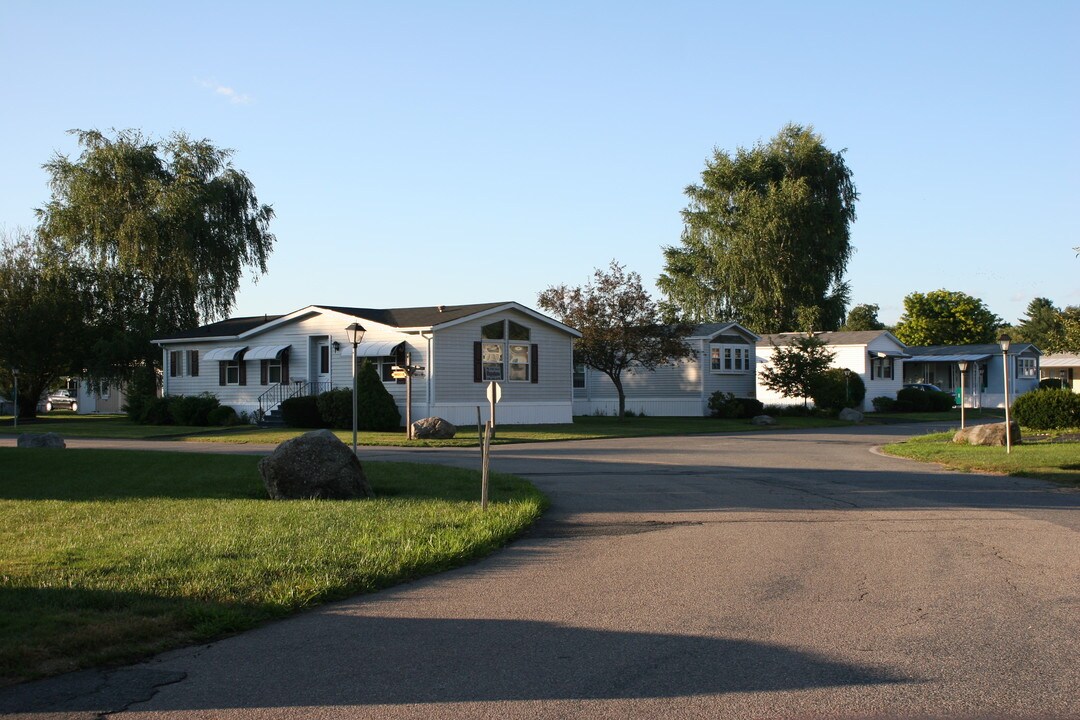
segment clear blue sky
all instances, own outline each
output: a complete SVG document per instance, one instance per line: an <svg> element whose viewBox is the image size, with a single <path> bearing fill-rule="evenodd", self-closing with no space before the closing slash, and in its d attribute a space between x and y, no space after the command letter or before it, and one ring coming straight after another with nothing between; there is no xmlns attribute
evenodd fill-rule
<svg viewBox="0 0 1080 720"><path fill-rule="evenodd" d="M314 303L389 307L515 300L533 307L538 292L555 283L581 284L614 257L642 275L650 289L662 269L661 247L679 242L685 185L696 182L714 147L729 151L771 138L787 121L814 126L831 149L844 149L860 193L849 273L854 303L878 303L885 322L898 319L905 294L942 288L968 292L1010 323L1019 319L1031 297L1047 296L1059 306L1080 304L1080 220L1080 2L702 2L145 3L97 2L4 3L0 11L0 63L3 79L0 227L29 227L50 193L41 166L53 153L78 154L68 128L137 128L159 137L178 129L235 150L234 163L251 177L261 200L275 206L277 243L267 276L242 286L235 315L283 313Z"/></svg>

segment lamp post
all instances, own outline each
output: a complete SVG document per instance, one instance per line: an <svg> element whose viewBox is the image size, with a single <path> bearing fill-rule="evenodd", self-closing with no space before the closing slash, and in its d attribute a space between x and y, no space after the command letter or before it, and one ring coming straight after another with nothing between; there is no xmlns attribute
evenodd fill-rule
<svg viewBox="0 0 1080 720"><path fill-rule="evenodd" d="M965 410L966 400L965 391L966 385L965 380L968 367L968 361L958 361L958 368L961 376L960 391L961 426L961 430L965 428Z"/></svg>
<svg viewBox="0 0 1080 720"><path fill-rule="evenodd" d="M1004 392L1005 412L1005 429L1007 454L1011 454L1011 429L1009 409L1008 356L1008 352L1011 342L1010 336L1006 334L1002 334L998 339L998 343L1002 349L1003 359Z"/></svg>
<svg viewBox="0 0 1080 720"><path fill-rule="evenodd" d="M846 406L850 406L850 393L849 384L850 376L852 371L848 368L844 368L843 370L845 378L845 402Z"/></svg>
<svg viewBox="0 0 1080 720"><path fill-rule="evenodd" d="M354 322L345 328L347 335L352 347L352 421L353 451L355 456L357 453L357 376L356 367L357 349L365 333L365 329L358 322Z"/></svg>
<svg viewBox="0 0 1080 720"><path fill-rule="evenodd" d="M19 372L18 368L13 367L12 372L14 384L14 395L13 399L14 403L13 412L13 425L17 431L19 409L18 400L18 378Z"/></svg>

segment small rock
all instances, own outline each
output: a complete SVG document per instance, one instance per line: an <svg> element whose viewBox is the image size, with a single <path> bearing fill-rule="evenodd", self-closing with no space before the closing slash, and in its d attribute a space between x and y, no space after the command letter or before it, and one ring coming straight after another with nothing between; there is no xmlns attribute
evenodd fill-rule
<svg viewBox="0 0 1080 720"><path fill-rule="evenodd" d="M957 431L953 438L953 443L985 446L1006 446L1005 423L993 423L989 424L976 425ZM1009 441L1013 446L1021 443L1021 434L1019 425L1014 421L1010 421Z"/></svg>
<svg viewBox="0 0 1080 720"><path fill-rule="evenodd" d="M415 421L412 425L412 437L415 439L452 439L456 434L457 428L449 422L439 417L430 417Z"/></svg>
<svg viewBox="0 0 1080 720"><path fill-rule="evenodd" d="M763 426L776 425L776 420L772 417L764 414L753 417L750 421L752 425Z"/></svg>
<svg viewBox="0 0 1080 720"><path fill-rule="evenodd" d="M349 447L328 430L323 429L308 433L281 443L272 454L259 461L258 468L268 493L272 499L349 499L375 496L360 463Z"/></svg>
<svg viewBox="0 0 1080 720"><path fill-rule="evenodd" d="M56 433L49 432L41 434L21 434L17 440L17 447L36 448L49 448L62 449L66 448L66 444L63 438Z"/></svg>
<svg viewBox="0 0 1080 720"><path fill-rule="evenodd" d="M864 417L863 413L853 408L845 408L840 411L839 416L839 420L847 421L855 423L859 423L863 421Z"/></svg>

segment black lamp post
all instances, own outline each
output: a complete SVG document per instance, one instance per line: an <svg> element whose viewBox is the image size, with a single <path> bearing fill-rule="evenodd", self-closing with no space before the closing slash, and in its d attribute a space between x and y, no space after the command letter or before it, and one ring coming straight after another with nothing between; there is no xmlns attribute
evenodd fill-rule
<svg viewBox="0 0 1080 720"><path fill-rule="evenodd" d="M1002 334L998 339L998 343L1002 349L1003 359L1004 392L1005 414L1005 429L1007 454L1011 453L1011 429L1009 408L1008 357L1008 351L1011 344L1011 340L1010 336L1006 334Z"/></svg>
<svg viewBox="0 0 1080 720"><path fill-rule="evenodd" d="M965 428L965 414L966 396L965 392L966 384L965 380L968 367L968 361L958 361L958 368L961 376L960 391L961 426L961 430Z"/></svg>
<svg viewBox="0 0 1080 720"><path fill-rule="evenodd" d="M358 322L354 322L345 329L352 348L352 419L353 451L355 456L357 453L357 374L356 369L357 349L364 336L365 330Z"/></svg>
<svg viewBox="0 0 1080 720"><path fill-rule="evenodd" d="M19 372L18 368L13 367L12 371L14 386L14 395L13 399L14 403L13 412L13 424L15 429L17 429L19 409L18 398L19 397L18 390L18 378Z"/></svg>

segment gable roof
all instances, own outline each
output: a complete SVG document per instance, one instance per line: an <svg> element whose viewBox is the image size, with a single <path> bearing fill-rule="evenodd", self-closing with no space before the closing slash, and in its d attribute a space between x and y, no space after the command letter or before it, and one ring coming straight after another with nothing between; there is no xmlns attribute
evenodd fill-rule
<svg viewBox="0 0 1080 720"><path fill-rule="evenodd" d="M886 336L902 348L907 347L888 330L871 330L869 331L845 331L817 332L813 335L829 345L867 345L882 336ZM787 333L779 333L762 336L758 343L759 346L775 345L780 346L790 345L795 339L806 337L808 333L798 332L791 332Z"/></svg>
<svg viewBox="0 0 1080 720"><path fill-rule="evenodd" d="M983 344L938 346L908 346L907 349L910 354L917 357L924 357L928 360L940 360L940 357L962 355L978 355L985 356L1001 354L1001 347L996 343ZM1041 351L1034 345L1030 343L1013 343L1009 350L1010 355L1024 354L1032 351L1036 354L1042 355Z"/></svg>
<svg viewBox="0 0 1080 720"><path fill-rule="evenodd" d="M694 339L700 339L698 338L710 339L724 332L731 331L744 336L752 342L757 342L761 337L737 322L730 321L721 323L706 323L695 325L687 338Z"/></svg>
<svg viewBox="0 0 1080 720"><path fill-rule="evenodd" d="M182 332L156 338L153 342L162 343L190 340L231 339L265 330L275 324L280 324L324 310L400 329L427 330L450 326L465 321L507 309L514 309L580 338L580 332L515 302L504 302L448 306L379 309L324 305L312 305L285 315L269 315L227 319Z"/></svg>

